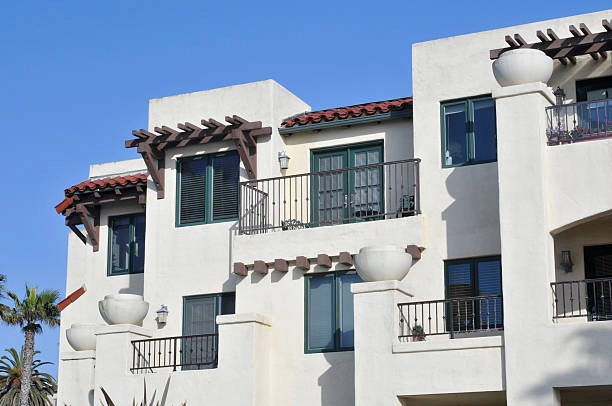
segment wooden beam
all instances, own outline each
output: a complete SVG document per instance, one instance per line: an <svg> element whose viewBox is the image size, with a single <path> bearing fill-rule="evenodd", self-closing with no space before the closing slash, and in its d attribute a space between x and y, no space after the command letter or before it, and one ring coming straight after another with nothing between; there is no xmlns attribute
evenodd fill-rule
<svg viewBox="0 0 612 406"><path fill-rule="evenodd" d="M94 208L94 207L85 206L81 204L76 206L76 211L79 215L80 219L86 230L93 247L93 251L96 252L99 250L99 207ZM94 221L92 222L89 217L93 217Z"/></svg>
<svg viewBox="0 0 612 406"><path fill-rule="evenodd" d="M275 259L274 262L274 269L281 272L288 272L288 261L284 259Z"/></svg>
<svg viewBox="0 0 612 406"><path fill-rule="evenodd" d="M296 268L301 270L306 271L310 270L310 261L307 257L303 256L297 256L296 259Z"/></svg>
<svg viewBox="0 0 612 406"><path fill-rule="evenodd" d="M519 44L515 42L515 41L510 35L506 35L505 38L505 42L509 44L507 45L510 45L510 47L518 47L519 45Z"/></svg>
<svg viewBox="0 0 612 406"><path fill-rule="evenodd" d="M520 34L516 33L515 35L514 33L514 38L517 43L521 46L527 45L528 43Z"/></svg>
<svg viewBox="0 0 612 406"><path fill-rule="evenodd" d="M590 30L588 28L584 23L580 23L579 26L580 29L584 35L587 35L592 34Z"/></svg>
<svg viewBox="0 0 612 406"><path fill-rule="evenodd" d="M416 260L421 259L421 251L418 246L414 245L409 245L405 248L405 252L409 253L412 257L413 260Z"/></svg>
<svg viewBox="0 0 612 406"><path fill-rule="evenodd" d="M328 268L331 268L332 266L332 262L330 257L326 254L318 254L317 259L317 265Z"/></svg>
<svg viewBox="0 0 612 406"><path fill-rule="evenodd" d="M612 25L608 20L604 19L602 21L602 25L606 32L612 32Z"/></svg>
<svg viewBox="0 0 612 406"><path fill-rule="evenodd" d="M549 39L543 31L539 30L536 33L536 35L541 42L548 42L552 40L550 39Z"/></svg>
<svg viewBox="0 0 612 406"><path fill-rule="evenodd" d="M239 155L247 172L248 179L255 180L257 177L257 155L256 148L251 148L247 147L244 137L243 132L239 130L232 130L232 137Z"/></svg>
<svg viewBox="0 0 612 406"><path fill-rule="evenodd" d="M264 275L268 273L268 266L266 262L261 260L257 260L255 261L254 262L254 271L260 274Z"/></svg>
<svg viewBox="0 0 612 406"><path fill-rule="evenodd" d="M58 310L62 311L69 305L75 301L85 293L87 289L85 284L82 285L82 286L74 291L64 299L57 304Z"/></svg>
<svg viewBox="0 0 612 406"><path fill-rule="evenodd" d="M575 37L580 37L581 35L577 28L573 25L570 25L569 28L569 32Z"/></svg>
<svg viewBox="0 0 612 406"><path fill-rule="evenodd" d="M343 264L344 265L351 266L354 264L352 255L348 252L340 252L339 257L339 263Z"/></svg>
<svg viewBox="0 0 612 406"><path fill-rule="evenodd" d="M84 244L88 243L87 242L87 238L76 225L72 224L68 224L67 225ZM68 223L68 219L66 219L66 222Z"/></svg>
<svg viewBox="0 0 612 406"><path fill-rule="evenodd" d="M246 266L244 263L240 262L235 262L233 265L233 273L240 276L246 276L248 275L248 271Z"/></svg>
<svg viewBox="0 0 612 406"><path fill-rule="evenodd" d="M154 152L150 143L142 143L138 145L137 150L141 155L156 187L158 199L163 199L165 194L164 188L165 180L165 158L163 155L159 158L159 152Z"/></svg>

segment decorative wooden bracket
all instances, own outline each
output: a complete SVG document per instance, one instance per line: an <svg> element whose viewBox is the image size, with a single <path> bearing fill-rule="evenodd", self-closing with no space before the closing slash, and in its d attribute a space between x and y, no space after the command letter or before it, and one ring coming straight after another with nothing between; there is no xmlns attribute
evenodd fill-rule
<svg viewBox="0 0 612 406"><path fill-rule="evenodd" d="M88 237L92 244L94 253L99 250L99 231L100 209L96 206L86 206L82 204L78 204L73 208L71 208L66 211L66 224L81 240L86 245ZM76 227L79 224L83 224L87 233L86 237L80 229ZM93 223L91 220L93 217Z"/></svg>
<svg viewBox="0 0 612 406"><path fill-rule="evenodd" d="M166 149L194 145L200 145L218 141L233 141L250 180L255 180L257 176L257 137L271 135L272 127L262 127L262 121L250 122L236 115L224 117L228 125L223 124L211 118L207 120L200 120L203 128L189 122L177 124L179 131L166 126L153 128L156 134L143 129L131 131L136 139L127 140L125 144L126 148L137 147L137 151L142 155L149 172L155 184L158 194L158 199L164 199L164 158Z"/></svg>

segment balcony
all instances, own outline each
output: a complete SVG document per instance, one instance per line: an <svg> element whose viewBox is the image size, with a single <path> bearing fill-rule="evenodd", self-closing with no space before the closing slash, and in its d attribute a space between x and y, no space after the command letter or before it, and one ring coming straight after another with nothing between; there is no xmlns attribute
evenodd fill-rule
<svg viewBox="0 0 612 406"><path fill-rule="evenodd" d="M478 336L495 334L503 330L503 300L501 295L485 296L465 297L430 301L399 303L400 333L398 337L400 341L423 341L428 336L447 335L451 338Z"/></svg>
<svg viewBox="0 0 612 406"><path fill-rule="evenodd" d="M131 371L135 374L156 372L158 370L172 371L205 369L216 368L218 357L218 334L205 334L201 335L182 336L139 340L132 341L133 350Z"/></svg>
<svg viewBox="0 0 612 406"><path fill-rule="evenodd" d="M546 108L547 120L547 133L548 145L555 145L571 143L596 139L612 137L612 99L601 99L603 100L589 101L551 106Z"/></svg>
<svg viewBox="0 0 612 406"><path fill-rule="evenodd" d="M553 320L583 317L590 321L599 321L612 320L612 278L599 278L597 279L591 279L557 282L551 283L553 298Z"/></svg>
<svg viewBox="0 0 612 406"><path fill-rule="evenodd" d="M410 159L369 165L242 182L240 186L240 207L239 234L258 234L276 231L312 228L322 226L381 220L415 215L420 213L419 194L419 159Z"/></svg>

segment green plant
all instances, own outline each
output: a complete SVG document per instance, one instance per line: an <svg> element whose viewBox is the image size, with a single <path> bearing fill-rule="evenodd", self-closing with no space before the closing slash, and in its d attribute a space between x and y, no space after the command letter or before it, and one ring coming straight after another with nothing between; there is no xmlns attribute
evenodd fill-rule
<svg viewBox="0 0 612 406"><path fill-rule="evenodd" d="M33 357L35 353L34 340L36 334L41 333L43 324L53 327L58 326L60 322L60 311L55 303L60 295L56 290L44 290L39 293L37 287L30 289L26 284L26 294L22 301L14 292L8 292L8 296L13 300L13 307L2 305L0 312L0 318L7 324L21 327L25 337L25 341L23 349L23 363L22 376L20 390L20 406L29 406L28 400L32 382L32 373Z"/></svg>
<svg viewBox="0 0 612 406"><path fill-rule="evenodd" d="M23 348L19 353L13 348L5 349L10 355L3 355L0 359L0 406L13 406L18 405L20 396L24 357L24 352ZM40 367L51 363L34 359L31 367L32 375L28 404L31 406L49 406L53 404L51 397L57 390L57 385L54 379L51 375L39 371ZM34 355L39 354L39 351L35 351Z"/></svg>
<svg viewBox="0 0 612 406"><path fill-rule="evenodd" d="M420 325L415 325L411 330L412 337L412 341L424 341L425 339L425 333L423 327Z"/></svg>
<svg viewBox="0 0 612 406"><path fill-rule="evenodd" d="M170 376L166 382L162 398L155 403L155 399L157 391L154 392L150 401L150 403L147 399L147 391L146 380L143 380L144 389L143 394L143 399L137 403L135 397L132 402L132 406L165 406L167 395L168 390L170 382ZM103 387L99 387L102 393L107 404L102 406L116 406L110 396ZM186 406L186 402L183 402L181 406Z"/></svg>

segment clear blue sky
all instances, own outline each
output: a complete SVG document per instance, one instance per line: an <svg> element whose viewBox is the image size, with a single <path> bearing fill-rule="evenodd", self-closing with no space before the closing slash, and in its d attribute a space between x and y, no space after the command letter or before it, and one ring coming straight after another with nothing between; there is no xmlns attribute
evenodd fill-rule
<svg viewBox="0 0 612 406"><path fill-rule="evenodd" d="M87 178L89 164L137 158L136 151L123 148L124 140L131 138L131 129L146 128L148 99L272 78L318 109L411 95L411 43L610 8L610 0L539 2L463 1L421 2L406 0L336 2L332 1L154 1L3 1L0 6L0 124L3 134L3 190L0 202L0 218L5 230L0 238L0 272L8 275L8 287L22 296L25 283L58 290L64 298L68 230L62 216L56 214L53 207L62 200L64 189ZM56 363L47 370L56 375L59 331L46 329L36 340L43 359ZM21 347L23 335L16 329L0 325L0 356L6 347Z"/></svg>

